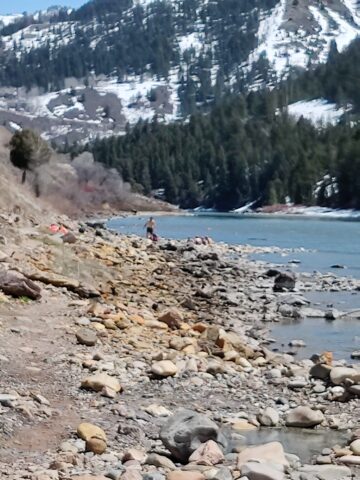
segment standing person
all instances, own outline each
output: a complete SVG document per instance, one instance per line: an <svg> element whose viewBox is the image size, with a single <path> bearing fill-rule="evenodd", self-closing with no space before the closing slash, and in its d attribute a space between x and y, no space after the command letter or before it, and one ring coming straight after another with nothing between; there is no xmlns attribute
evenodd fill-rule
<svg viewBox="0 0 360 480"><path fill-rule="evenodd" d="M156 223L155 222L153 218L154 217L150 217L148 221L146 223L144 227L146 228L146 237L149 239L153 239L154 231Z"/></svg>

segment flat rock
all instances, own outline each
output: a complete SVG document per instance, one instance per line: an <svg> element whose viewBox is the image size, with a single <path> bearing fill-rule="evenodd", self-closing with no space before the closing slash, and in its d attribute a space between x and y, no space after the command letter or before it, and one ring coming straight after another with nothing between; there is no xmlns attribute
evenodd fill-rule
<svg viewBox="0 0 360 480"><path fill-rule="evenodd" d="M301 474L309 475L313 475L317 480L347 480L351 475L351 471L348 467L344 466L326 465L317 466L313 465L306 465L299 468L299 479L305 476L300 477Z"/></svg>
<svg viewBox="0 0 360 480"><path fill-rule="evenodd" d="M193 471L172 471L174 472L170 472L167 476L167 480L205 480L206 478L201 472Z"/></svg>
<svg viewBox="0 0 360 480"><path fill-rule="evenodd" d="M251 462L249 462L242 466L241 470L241 474L246 477L250 480L284 480L284 473L274 468L270 465L266 464Z"/></svg>
<svg viewBox="0 0 360 480"><path fill-rule="evenodd" d="M27 297L33 300L37 300L41 298L41 290L39 286L26 276L16 271L10 270L4 270L0 272L0 289L7 295L15 297Z"/></svg>
<svg viewBox="0 0 360 480"><path fill-rule="evenodd" d="M260 462L271 463L280 465L284 466L288 466L288 461L286 458L284 450L282 445L278 442L273 442L258 446L246 448L238 455L238 468L241 469L247 462L254 461Z"/></svg>
<svg viewBox="0 0 360 480"><path fill-rule="evenodd" d="M324 419L323 413L319 410L313 410L307 406L300 406L288 412L285 422L287 426L292 427L309 428L313 427L322 423Z"/></svg>
<svg viewBox="0 0 360 480"><path fill-rule="evenodd" d="M89 389L98 392L102 391L105 388L111 389L112 391L116 393L121 391L121 386L118 380L115 378L103 373L99 373L101 374L96 374L88 377L83 380L81 384L82 388Z"/></svg>
<svg viewBox="0 0 360 480"><path fill-rule="evenodd" d="M165 407L160 405L154 404L153 404L144 408L145 411L151 415L155 417L168 417L172 415L172 412Z"/></svg>

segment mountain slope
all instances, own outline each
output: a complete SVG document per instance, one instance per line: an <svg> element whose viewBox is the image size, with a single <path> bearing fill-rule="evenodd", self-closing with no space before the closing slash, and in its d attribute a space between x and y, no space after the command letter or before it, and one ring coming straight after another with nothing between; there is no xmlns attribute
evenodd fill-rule
<svg viewBox="0 0 360 480"><path fill-rule="evenodd" d="M360 209L360 125L359 121L360 101L357 81L360 77L360 38L342 53L332 51L329 61L312 71L291 77L277 88L260 90L243 96L234 94L222 101L206 115L198 114L190 117L189 121L168 126L155 121L138 125L125 136L99 140L90 146L98 160L119 170L124 179L134 184L141 184L147 192L154 190L162 191L167 200L188 208L202 206L224 210L234 209L248 203L271 204L290 202L299 204ZM330 115L330 124L315 125L303 118L309 113L313 116ZM333 105L318 97L322 94L332 100ZM336 109L336 102L343 106ZM299 98L307 99L298 103Z"/></svg>
<svg viewBox="0 0 360 480"><path fill-rule="evenodd" d="M140 119L151 119L155 114L166 122L185 117L199 108L216 101L229 90L236 92L273 84L286 77L295 69L326 61L330 50L332 40L336 40L339 51L343 50L360 32L360 13L356 0L248 0L240 2L235 0L186 0L177 1L119 0L94 0L75 11L60 10L52 12L50 16L39 15L16 21L1 31L0 78L0 121L14 129L32 124L44 133L45 137L61 144L124 132L127 122L133 125Z"/></svg>

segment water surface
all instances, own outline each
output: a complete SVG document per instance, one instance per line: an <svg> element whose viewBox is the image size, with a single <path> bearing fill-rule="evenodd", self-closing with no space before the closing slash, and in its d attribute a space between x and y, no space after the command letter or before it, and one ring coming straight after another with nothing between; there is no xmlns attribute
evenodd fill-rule
<svg viewBox="0 0 360 480"><path fill-rule="evenodd" d="M315 270L360 278L360 220L299 217L272 217L226 214L195 214L197 215L162 216L156 217L157 229L158 236L173 239L184 239L199 236L208 236L218 242L225 242L229 244L248 244L256 246L277 246L283 248L299 249L303 248L310 251L292 253L286 256L275 254L256 255L256 258L264 260L268 262L286 264L290 261L295 259L301 262L298 266L291 265L291 267L303 271L311 272ZM126 218L114 218L109 223L109 227L119 232L128 234L145 235L144 225L147 217L130 216ZM346 269L336 270L331 268L334 264L346 266Z"/></svg>

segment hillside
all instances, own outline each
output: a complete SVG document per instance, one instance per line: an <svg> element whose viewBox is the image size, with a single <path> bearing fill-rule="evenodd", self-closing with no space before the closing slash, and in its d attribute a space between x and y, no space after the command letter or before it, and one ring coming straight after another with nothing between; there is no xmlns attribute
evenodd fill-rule
<svg viewBox="0 0 360 480"><path fill-rule="evenodd" d="M155 113L161 121L170 122L186 117L200 108L206 108L229 91L237 92L275 84L296 71L326 61L331 48L331 41L336 40L338 50L343 51L360 32L360 15L356 0L253 0L249 1L219 0L146 1L138 0L104 1L94 0L75 11L56 9L32 16L8 19L1 31L0 74L0 120L13 130L31 124L44 133L45 138L63 145L97 137L124 133L127 123L134 125L139 120L152 119Z"/></svg>
<svg viewBox="0 0 360 480"><path fill-rule="evenodd" d="M125 136L99 140L89 145L97 160L118 169L126 182L143 184L145 191L159 190L167 200L187 208L201 206L223 210L234 209L253 202L258 205L284 203L288 202L307 205L318 205L335 208L360 208L359 179L360 126L358 120L360 108L358 86L360 58L360 40L356 40L342 53L333 50L327 63L304 74L292 76L277 88L263 90L245 95L229 95L206 115L194 114L189 121L167 126L157 121L140 123Z"/></svg>

